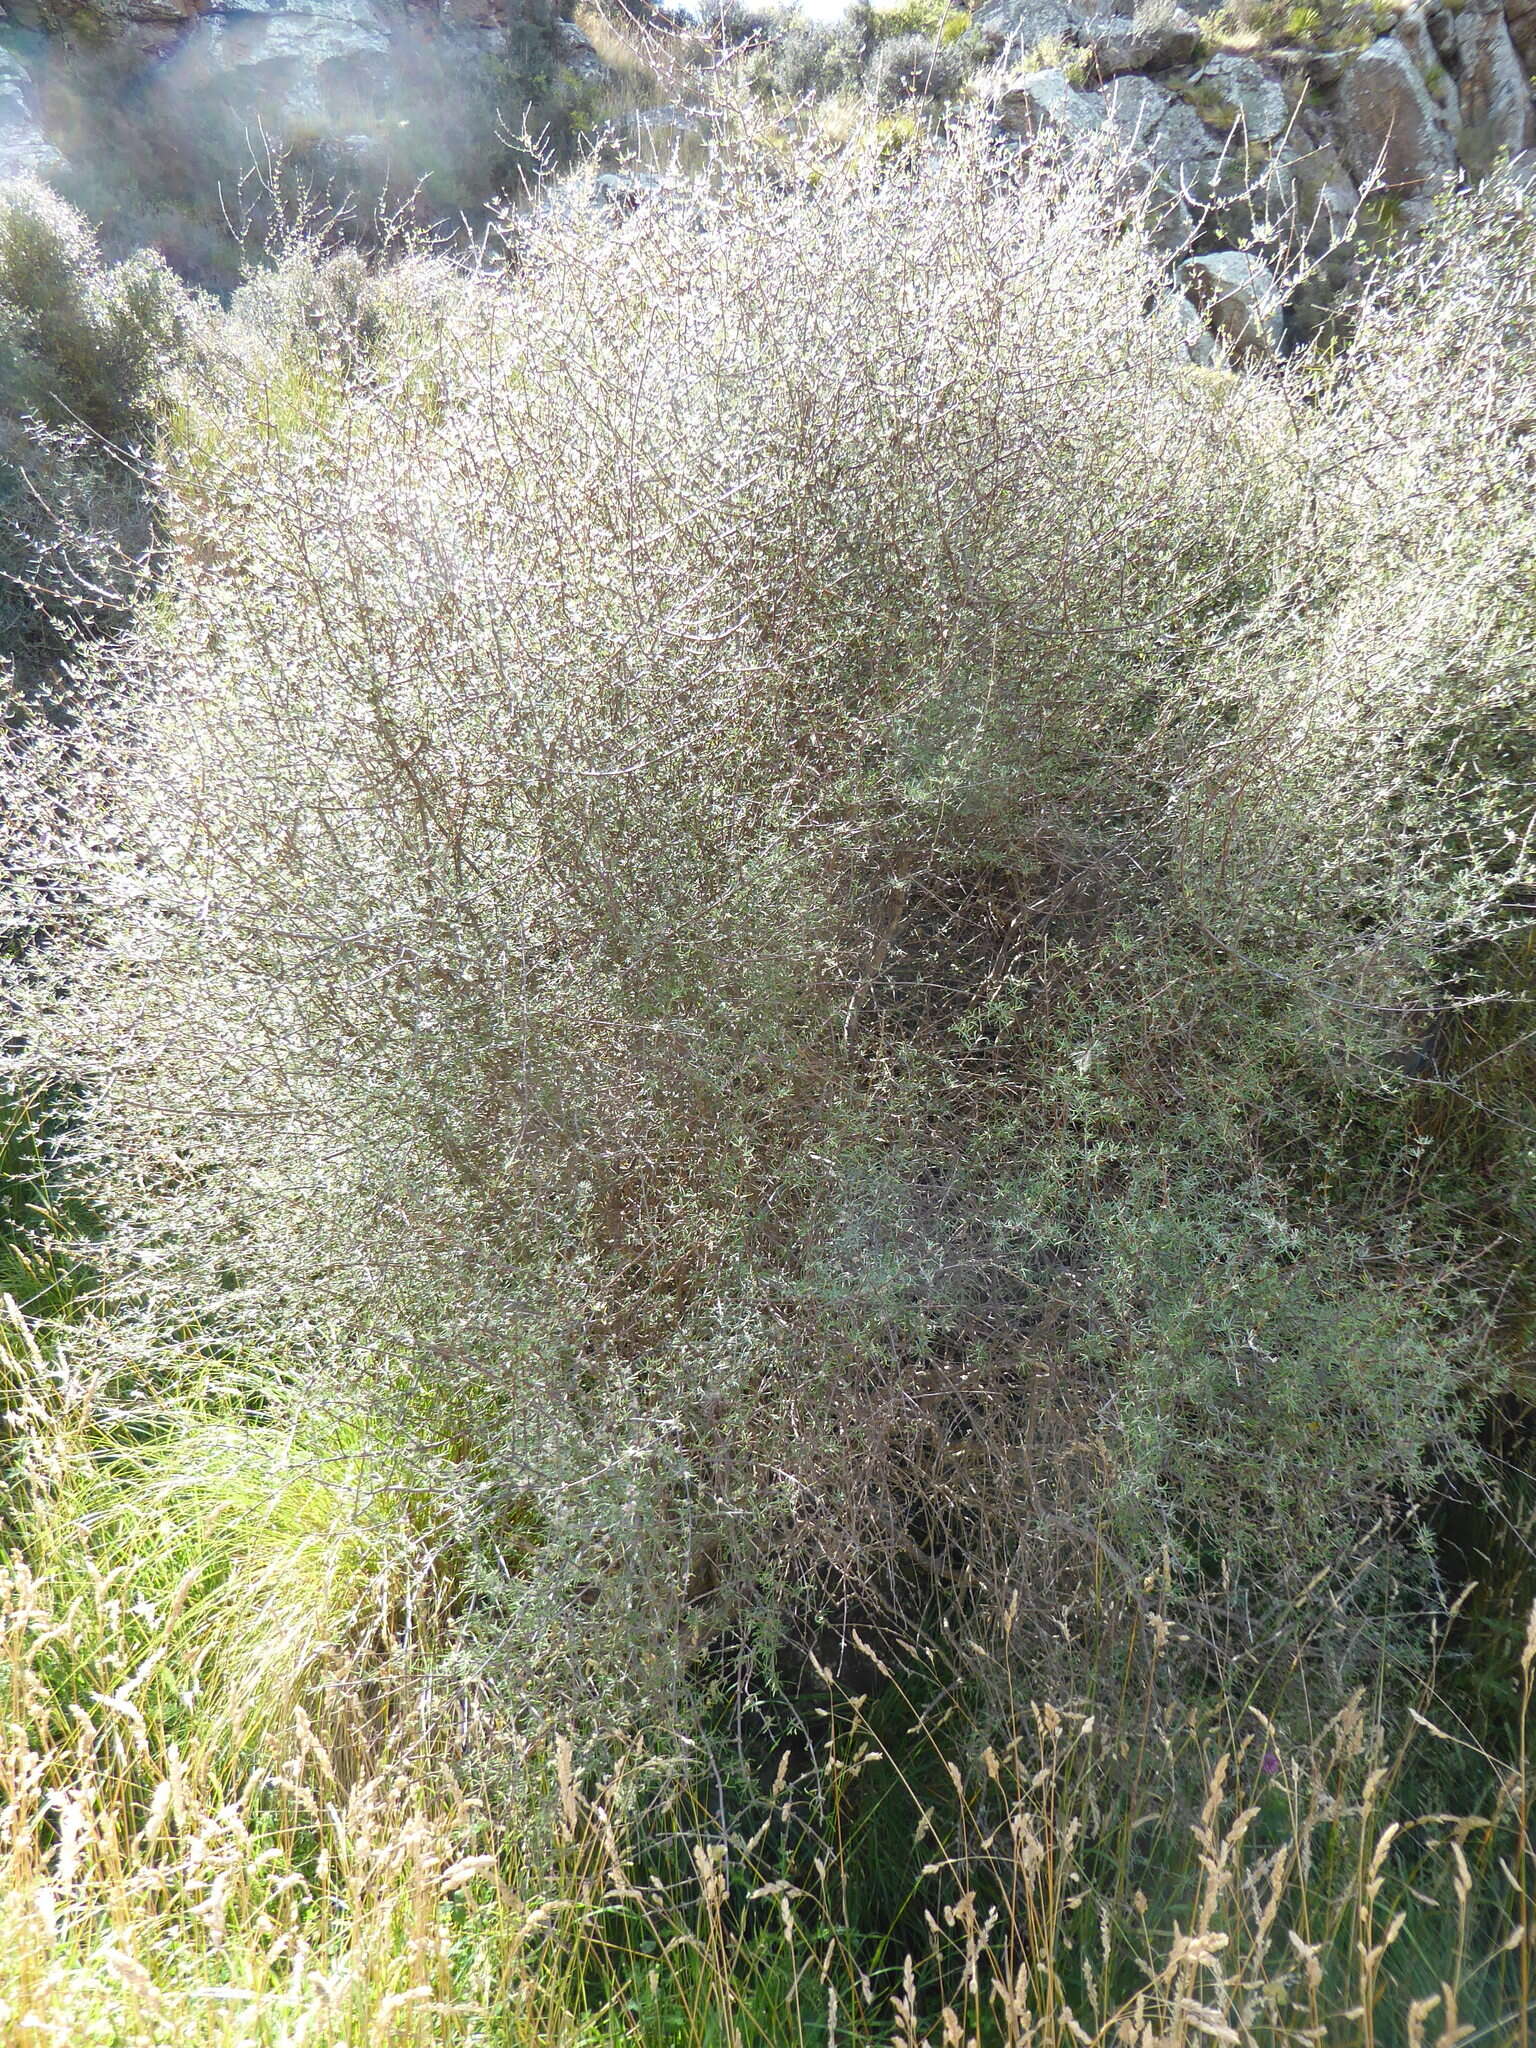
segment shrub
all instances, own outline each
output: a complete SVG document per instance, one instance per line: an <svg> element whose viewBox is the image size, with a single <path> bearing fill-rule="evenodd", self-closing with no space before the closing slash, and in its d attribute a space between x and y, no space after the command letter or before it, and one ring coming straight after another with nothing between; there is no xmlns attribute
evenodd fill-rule
<svg viewBox="0 0 1536 2048"><path fill-rule="evenodd" d="M187 314L184 296L163 263L146 251L108 270L85 221L43 185L21 180L0 189L0 310L5 346L0 358L0 406L57 428L82 427L106 439L142 441L152 427L154 398L167 367L185 338Z"/></svg>
<svg viewBox="0 0 1536 2048"><path fill-rule="evenodd" d="M530 1514L544 1533L520 1606L519 1683L696 1714L702 1646L746 1640L766 1663L891 1609L981 1627L1004 1588L1029 1589L1010 1652L1092 1684L1062 1625L1118 1613L1138 1643L1144 1574L1168 1573L1185 1683L1295 1669L1303 1601L1319 1684L1379 1648L1380 1574L1412 1563L1381 1536L1464 1445L1500 1275L1467 1258L1465 1192L1441 1183L1408 1055L1429 1012L1463 999L1450 965L1527 918L1530 794L1516 696L1528 616L1512 563L1529 536L1518 444L1479 395L1508 347L1483 270L1469 341L1449 264L1318 390L1306 366L1211 390L1158 316L1158 267L1090 173L1004 169L968 139L904 175L758 182L641 205L617 231L572 208L527 223L515 276L438 277L430 322L408 277L359 359L305 353L267 322L187 397L167 459L171 566L72 744L18 738L16 831L43 842L71 926L26 990L33 1067L94 1091L77 1158L113 1214L123 1284L215 1333L312 1344L328 1374L342 1335L368 1338L367 1398L398 1407L477 1492L487 1553ZM1465 353L1422 401L1452 331Z"/></svg>
<svg viewBox="0 0 1536 2048"><path fill-rule="evenodd" d="M791 100L831 96L854 89L861 78L864 60L863 40L856 25L846 19L834 23L816 22L792 15L767 44L756 74L772 92Z"/></svg>
<svg viewBox="0 0 1536 2048"><path fill-rule="evenodd" d="M708 9L706 17L710 29L724 50L733 51L768 45L776 40L785 23L785 16L779 9L741 4L741 0L721 0L721 5ZM791 17L792 27L802 25L799 17Z"/></svg>
<svg viewBox="0 0 1536 2048"><path fill-rule="evenodd" d="M958 38L970 25L969 15L962 9L950 5L948 0L891 0L891 4L872 6L869 13L870 29L876 40L881 42L913 36L923 37L927 42L945 44Z"/></svg>
<svg viewBox="0 0 1536 2048"><path fill-rule="evenodd" d="M953 98L965 83L966 67L955 51L919 35L902 36L880 42L872 68L878 102L887 106L918 98L941 100Z"/></svg>
<svg viewBox="0 0 1536 2048"><path fill-rule="evenodd" d="M162 262L146 251L108 268L85 221L40 183L18 181L0 185L0 501L0 657L20 662L30 673L59 650L60 635L81 624L99 624L110 617L132 583L132 559L148 538L137 465L147 454L163 382L188 342L190 313L185 296Z"/></svg>

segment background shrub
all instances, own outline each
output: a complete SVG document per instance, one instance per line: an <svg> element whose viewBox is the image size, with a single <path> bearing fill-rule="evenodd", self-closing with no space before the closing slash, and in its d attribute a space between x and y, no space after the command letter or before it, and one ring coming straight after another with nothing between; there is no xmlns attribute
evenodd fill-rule
<svg viewBox="0 0 1536 2048"><path fill-rule="evenodd" d="M156 393L186 333L187 301L164 264L147 250L112 268L103 265L92 233L82 218L41 184L19 180L4 187L0 216L0 309L6 347L0 359L0 405L56 428L81 427L105 439L143 442L152 428Z"/></svg>
<svg viewBox="0 0 1536 2048"><path fill-rule="evenodd" d="M958 39L970 27L970 17L965 10L949 5L947 0L891 0L891 4L876 4L870 8L868 17L871 34L880 42L919 35L931 43L947 44Z"/></svg>
<svg viewBox="0 0 1536 2048"><path fill-rule="evenodd" d="M881 105L892 106L913 99L949 100L961 90L968 70L957 51L917 33L883 40L878 46L872 67L876 96Z"/></svg>
<svg viewBox="0 0 1536 2048"><path fill-rule="evenodd" d="M146 251L108 268L85 221L40 183L18 181L0 186L0 654L34 675L74 626L99 624L111 617L131 586L133 561L148 539L141 480L164 382L189 341L189 306L163 261Z"/></svg>
<svg viewBox="0 0 1536 2048"><path fill-rule="evenodd" d="M860 24L849 16L835 22L810 21L794 14L778 23L753 73L782 97L795 100L835 95L855 89L862 77L866 44Z"/></svg>

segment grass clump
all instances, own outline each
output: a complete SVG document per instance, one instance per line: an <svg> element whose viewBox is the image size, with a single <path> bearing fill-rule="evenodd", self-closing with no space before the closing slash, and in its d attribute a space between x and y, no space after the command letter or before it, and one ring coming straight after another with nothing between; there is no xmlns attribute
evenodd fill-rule
<svg viewBox="0 0 1536 2048"><path fill-rule="evenodd" d="M1006 1613L986 1736L950 1708L933 1644L864 1646L866 1689L811 1672L801 1703L818 1742L779 1754L744 1796L631 1737L598 1754L566 1740L488 1744L445 1659L461 1591L433 1497L365 1427L304 1412L285 1376L79 1322L49 1356L9 1305L5 1356L13 1453L0 1607L7 1799L0 1821L0 2024L17 2043L358 2043L638 2048L988 2040L1010 2047L1234 2036L1265 2048L1436 2037L1423 2027L1514 2028L1529 1894L1529 1780L1522 1761L1535 1638L1529 1631L1511 1683L1509 1751L1474 1752L1482 1805L1461 1800L1473 1774L1422 1760L1470 1749L1431 1682L1393 1739L1360 1697L1312 1729L1280 1728L1234 1696L1205 1711L1159 1705L1155 1662L1178 1651L1166 1577L1145 1604L1155 1670L1134 1673L1114 1722L1014 1695Z"/></svg>
<svg viewBox="0 0 1536 2048"><path fill-rule="evenodd" d="M313 2041L404 2044L448 2039L466 1995L494 1996L475 1937L500 1911L493 1862L470 1847L475 1819L438 1768L416 1661L435 1625L431 1538L413 1527L343 1433L282 1416L280 1376L206 1378L207 1366L77 1324L69 1345L46 1359L28 1325L6 1304L11 1441L7 1561L0 1585L6 1805L0 1823L0 2031L17 2044Z"/></svg>
<svg viewBox="0 0 1536 2048"><path fill-rule="evenodd" d="M1394 27L1397 16L1391 8L1378 4L1360 4L1360 0L1325 0L1325 4L1293 4L1293 0L1232 0L1205 18L1204 27L1209 48L1256 55L1283 46L1357 50Z"/></svg>
<svg viewBox="0 0 1536 2048"><path fill-rule="evenodd" d="M1073 86L1082 86L1091 82L1092 65L1089 52L1059 36L1045 37L1021 57L1017 69L1022 73L1051 69L1059 70Z"/></svg>

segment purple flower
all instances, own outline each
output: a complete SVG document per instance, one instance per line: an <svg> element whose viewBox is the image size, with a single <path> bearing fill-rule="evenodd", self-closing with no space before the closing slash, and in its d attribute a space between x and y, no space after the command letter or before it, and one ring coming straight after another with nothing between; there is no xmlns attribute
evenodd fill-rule
<svg viewBox="0 0 1536 2048"><path fill-rule="evenodd" d="M1261 1770L1265 1777L1274 1777L1280 1771L1280 1759L1277 1753L1271 1749L1267 1749L1262 1757Z"/></svg>

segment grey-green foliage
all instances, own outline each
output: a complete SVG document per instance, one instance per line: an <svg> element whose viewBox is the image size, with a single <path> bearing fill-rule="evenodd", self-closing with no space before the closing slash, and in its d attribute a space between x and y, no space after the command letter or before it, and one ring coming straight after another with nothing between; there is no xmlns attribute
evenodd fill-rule
<svg viewBox="0 0 1536 2048"><path fill-rule="evenodd" d="M848 14L834 22L815 21L793 14L777 19L765 29L753 76L783 98L799 101L846 92L858 87L864 71L865 38L861 24Z"/></svg>
<svg viewBox="0 0 1536 2048"><path fill-rule="evenodd" d="M186 297L161 259L146 250L111 268L103 264L92 232L83 218L40 183L18 181L0 189L0 404L13 414L32 416L53 427L79 427L115 441L142 441L150 427L154 398L186 335Z"/></svg>
<svg viewBox="0 0 1536 2048"><path fill-rule="evenodd" d="M882 105L893 106L915 99L947 100L958 95L971 69L962 50L922 34L909 34L890 39L879 44L871 69L876 96Z"/></svg>
<svg viewBox="0 0 1536 2048"><path fill-rule="evenodd" d="M1146 1570L1170 1572L1189 1641L1289 1662L1299 1590L1334 1571L1336 1648L1350 1643L1382 1521L1465 1443L1496 1280L1464 1258L1465 1207L1442 1197L1408 1056L1461 961L1529 901L1526 757L1462 741L1512 722L1530 613L1503 571L1531 535L1512 435L1481 397L1510 343L1490 309L1466 320L1454 272L1378 324L1325 388L1304 365L1250 381L1192 371L1156 308L1158 268L1092 175L1006 171L966 140L906 178L782 180L643 207L618 228L575 208L533 222L515 275L402 271L360 362L313 349L265 313L186 407L169 468L171 569L59 771L76 794L52 872L72 873L80 944L57 946L57 999L29 991L36 1060L96 1091L84 1145L134 1288L325 1351L367 1335L370 1401L399 1400L481 1489L470 1545L495 1558L499 1514L544 1532L529 1606L580 1685L686 1695L686 1649L715 1629L793 1611L813 1585L911 1609L1024 1589L1039 1654L1109 1582L1136 1611ZM42 740L12 827L57 835ZM1430 394L1396 375L1460 322L1461 351ZM1414 610L1406 594L1429 571L1455 580Z"/></svg>
<svg viewBox="0 0 1536 2048"><path fill-rule="evenodd" d="M356 369L364 364L382 326L374 307L379 285L361 254L355 249L326 254L302 243L273 264L252 273L231 300L235 330L255 336L276 354L288 353L303 364L328 363L335 367Z"/></svg>
<svg viewBox="0 0 1536 2048"><path fill-rule="evenodd" d="M94 235L82 217L40 183L18 181L0 186L0 623L0 655L32 660L55 645L57 631L73 618L99 618L125 584L114 554L135 550L146 537L137 465L148 456L159 396L187 341L188 309L185 295L163 262L146 250L113 267L103 263Z"/></svg>

